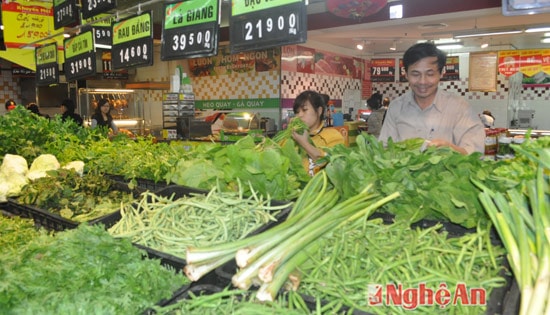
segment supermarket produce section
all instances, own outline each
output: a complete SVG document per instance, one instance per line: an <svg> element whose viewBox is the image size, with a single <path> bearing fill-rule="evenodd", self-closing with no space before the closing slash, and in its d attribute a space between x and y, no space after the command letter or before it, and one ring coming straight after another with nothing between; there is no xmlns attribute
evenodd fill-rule
<svg viewBox="0 0 550 315"><path fill-rule="evenodd" d="M361 132L354 145L329 148L324 170L310 177L301 164L301 153L292 141L276 142L267 137L261 141L247 136L231 144L182 141L157 142L150 136L130 138L122 134L112 138L95 129L82 128L55 118L42 120L21 107L0 118L0 273L2 277L0 308L6 314L403 314L543 314L550 309L548 274L550 270L550 137L531 138L527 132L524 141L508 146L513 154L505 159L488 159L479 153L464 156L446 148L430 147L421 153L422 139L413 139L384 146L373 137Z"/></svg>

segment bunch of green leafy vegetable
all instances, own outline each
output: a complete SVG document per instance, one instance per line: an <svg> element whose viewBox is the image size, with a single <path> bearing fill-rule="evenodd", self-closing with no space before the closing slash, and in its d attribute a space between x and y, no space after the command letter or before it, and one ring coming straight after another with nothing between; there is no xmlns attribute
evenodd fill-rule
<svg viewBox="0 0 550 315"><path fill-rule="evenodd" d="M386 147L374 137L363 133L357 137L357 146L351 147L341 146L329 149L330 162L326 168L329 177L344 199L356 193L367 183L374 183L375 190L385 195L395 191L400 192L401 197L384 206L381 211L394 214L400 219L416 221L423 219L432 219L448 221L470 228L475 227L479 221L488 223L488 219L477 197L479 190L471 181L472 176L484 182L494 169L495 163L481 160L480 153L462 155L448 148L429 147L422 153L420 149L424 139L411 139L396 143L389 141ZM494 181L493 186L499 187L500 183Z"/></svg>
<svg viewBox="0 0 550 315"><path fill-rule="evenodd" d="M221 191L239 191L238 179L244 184L245 194L251 194L247 187L248 182L258 194L280 200L290 200L296 198L310 178L301 164L301 158L292 147L280 146L267 137L263 142L257 144L251 136L247 136L230 145L217 145L207 150L193 156L180 159L175 166L167 176L167 181L177 184L209 190L218 185L218 181L221 181Z"/></svg>
<svg viewBox="0 0 550 315"><path fill-rule="evenodd" d="M30 182L22 188L21 193L17 200L21 204L32 205L60 215L68 219L81 222L90 220L117 211L120 206L120 202L129 202L133 200L133 196L131 192L114 188L116 183L99 173L88 173L82 176L73 170L61 169L48 171L48 177L42 177Z"/></svg>
<svg viewBox="0 0 550 315"><path fill-rule="evenodd" d="M23 106L18 106L7 114L0 116L0 156L7 154L15 154L23 156L27 160L32 160L41 154L49 153L61 158L63 152L67 146L78 146L81 150L85 148L87 143L105 137L95 129L85 128L78 126L71 120L63 122L59 116L55 116L50 119L38 116L27 110ZM59 160L65 163L70 160Z"/></svg>
<svg viewBox="0 0 550 315"><path fill-rule="evenodd" d="M83 223L78 228L57 233L55 237L44 235L34 240L15 254L3 251L0 255L0 274L3 282L0 288L0 309L6 314L137 314L163 299L169 298L179 288L189 283L182 274L161 266L159 260L144 259L145 252L135 247L128 240L112 238L101 225L89 226Z"/></svg>
<svg viewBox="0 0 550 315"><path fill-rule="evenodd" d="M536 177L537 163L530 156L526 156L524 152L529 152L536 151L539 149L550 148L550 137L531 138L529 133L522 144L510 144L515 153L513 159L505 159L497 161L494 170L488 179L491 182L496 182L501 183L507 187L505 188L514 188L519 185L522 181L534 179Z"/></svg>
<svg viewBox="0 0 550 315"><path fill-rule="evenodd" d="M303 134L304 132L309 130L309 128L302 119L296 117L292 119L287 127L287 128L280 131L272 138L275 142L279 143L286 140L292 139L292 133L295 132L299 134Z"/></svg>
<svg viewBox="0 0 550 315"><path fill-rule="evenodd" d="M10 217L0 214L0 247L3 252L13 251L17 251L28 243L28 242L42 234L44 231L41 232L35 228L33 219L24 218L17 216L10 216Z"/></svg>

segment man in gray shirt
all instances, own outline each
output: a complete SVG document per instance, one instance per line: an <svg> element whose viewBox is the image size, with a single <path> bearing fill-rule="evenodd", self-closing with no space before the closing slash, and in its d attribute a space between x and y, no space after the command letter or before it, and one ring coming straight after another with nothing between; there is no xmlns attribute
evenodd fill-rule
<svg viewBox="0 0 550 315"><path fill-rule="evenodd" d="M461 97L439 89L438 86L441 79L446 61L446 55L432 43L419 43L410 47L404 54L403 61L410 90L403 95L394 100L388 110L378 139L385 144L390 137L395 142L413 138L423 138L427 140L428 145L438 147L445 146L463 154L470 154L474 152L484 152L485 138L485 133L483 124L468 102Z"/></svg>

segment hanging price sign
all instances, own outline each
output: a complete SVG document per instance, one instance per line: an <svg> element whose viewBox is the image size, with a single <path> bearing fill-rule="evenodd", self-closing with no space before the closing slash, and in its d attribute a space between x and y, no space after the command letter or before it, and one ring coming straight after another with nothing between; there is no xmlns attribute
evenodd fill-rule
<svg viewBox="0 0 550 315"><path fill-rule="evenodd" d="M76 23L78 19L77 20L78 14L76 8L76 0L54 0L53 6L54 22L54 29L58 29L62 27Z"/></svg>
<svg viewBox="0 0 550 315"><path fill-rule="evenodd" d="M395 58L389 58L387 59L371 59L371 82L395 82Z"/></svg>
<svg viewBox="0 0 550 315"><path fill-rule="evenodd" d="M173 3L164 5L164 21L162 33L161 60L165 60L189 58L213 56L217 54L219 25L220 17L219 12L220 0L191 0L189 1Z"/></svg>
<svg viewBox="0 0 550 315"><path fill-rule="evenodd" d="M37 47L36 46L35 52L36 74L36 86L47 86L53 84L57 84L59 81L59 71L57 53L57 43L53 43Z"/></svg>
<svg viewBox="0 0 550 315"><path fill-rule="evenodd" d="M112 52L112 65L114 70L140 66L149 66L153 64L153 29L152 25L151 12L149 11L122 21L113 23L112 26L113 45L111 50Z"/></svg>
<svg viewBox="0 0 550 315"><path fill-rule="evenodd" d="M258 50L278 46L301 43L305 42L307 38L307 14L305 2L302 0L248 0L244 1L240 0L238 1L232 1L229 30L230 34L230 47L231 53L252 50Z"/></svg>
<svg viewBox="0 0 550 315"><path fill-rule="evenodd" d="M91 31L86 31L74 37L65 39L64 42L64 58L65 56L64 70L67 82L78 80L96 74L96 59L94 46L93 35Z"/></svg>
<svg viewBox="0 0 550 315"><path fill-rule="evenodd" d="M86 24L93 25L94 42L96 47L105 48L110 48L112 44L112 33L111 24L115 22L115 17L111 15L107 14L100 14L85 20ZM97 45L104 45L102 47Z"/></svg>
<svg viewBox="0 0 550 315"><path fill-rule="evenodd" d="M81 0L81 7L82 15L83 19L86 19L101 13L103 13L116 8L117 4L116 5L116 0Z"/></svg>

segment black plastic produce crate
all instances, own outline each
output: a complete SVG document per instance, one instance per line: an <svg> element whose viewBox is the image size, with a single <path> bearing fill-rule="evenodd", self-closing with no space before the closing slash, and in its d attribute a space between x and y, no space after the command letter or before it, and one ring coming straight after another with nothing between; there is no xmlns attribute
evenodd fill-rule
<svg viewBox="0 0 550 315"><path fill-rule="evenodd" d="M62 231L62 230L75 228L81 223L63 217L58 214L49 211L32 205L27 205L19 203L16 198L8 198L8 204L7 211L22 217L33 219L37 227L43 227L50 230ZM88 224L104 224L106 228L110 227L117 222L112 219L112 214L108 214L103 216L87 221ZM126 184L114 181L111 189L127 192L131 192L136 198L144 191L137 189L131 190Z"/></svg>
<svg viewBox="0 0 550 315"><path fill-rule="evenodd" d="M157 182L153 180L149 179L139 178L133 178L136 182L136 186L141 189L151 191L157 191L165 188L170 185L163 181L159 181ZM124 183L129 183L132 179L126 178L122 175L118 175L106 174L107 177L115 181L121 182Z"/></svg>

